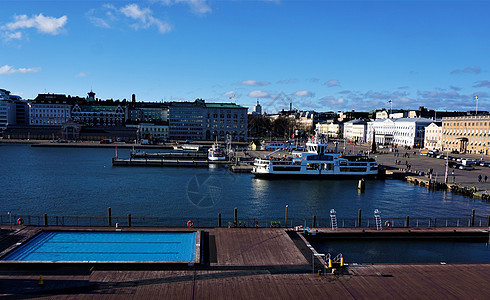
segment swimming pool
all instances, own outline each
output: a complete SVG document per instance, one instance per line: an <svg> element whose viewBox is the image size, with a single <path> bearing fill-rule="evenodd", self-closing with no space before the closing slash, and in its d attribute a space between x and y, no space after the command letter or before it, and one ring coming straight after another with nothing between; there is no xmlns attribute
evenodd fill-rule
<svg viewBox="0 0 490 300"><path fill-rule="evenodd" d="M41 233L15 249L4 257L1 261L15 261L90 262L175 262L192 263L196 262L196 247L200 245L196 240L197 232L87 232L47 231Z"/></svg>

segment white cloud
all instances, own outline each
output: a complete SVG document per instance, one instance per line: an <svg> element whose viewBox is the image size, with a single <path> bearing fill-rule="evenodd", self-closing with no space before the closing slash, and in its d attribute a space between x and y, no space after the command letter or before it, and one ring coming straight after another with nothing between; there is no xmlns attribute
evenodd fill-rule
<svg viewBox="0 0 490 300"><path fill-rule="evenodd" d="M270 96L270 94L264 91L258 90L256 90L249 93L248 96L252 98L269 98Z"/></svg>
<svg viewBox="0 0 490 300"><path fill-rule="evenodd" d="M261 86L268 85L271 83L267 81L248 80L246 80L239 83L243 85L256 86Z"/></svg>
<svg viewBox="0 0 490 300"><path fill-rule="evenodd" d="M326 85L329 87L340 86L340 84L339 80L330 80L326 82L323 84Z"/></svg>
<svg viewBox="0 0 490 300"><path fill-rule="evenodd" d="M5 33L5 36L7 40L12 40L16 39L18 40L22 39L22 33L18 31L19 32L11 32L11 33L9 32Z"/></svg>
<svg viewBox="0 0 490 300"><path fill-rule="evenodd" d="M46 34L57 35L63 32L64 26L67 24L68 18L66 15L58 18L54 17L46 16L41 14L30 17L26 15L19 15L14 16L14 21L1 26L2 31L4 31L4 35L11 39L18 39L22 38L22 32L18 30L36 28L38 32Z"/></svg>
<svg viewBox="0 0 490 300"><path fill-rule="evenodd" d="M313 97L314 95L314 93L310 91L306 90L300 90L302 91L298 91L293 94L294 96L301 97Z"/></svg>
<svg viewBox="0 0 490 300"><path fill-rule="evenodd" d="M81 72L77 74L76 73L75 77L85 77L89 74L85 72Z"/></svg>
<svg viewBox="0 0 490 300"><path fill-rule="evenodd" d="M0 75L10 74L19 73L32 73L40 71L40 68L14 68L8 65L3 65L5 66L0 67Z"/></svg>
<svg viewBox="0 0 490 300"><path fill-rule="evenodd" d="M119 10L125 16L139 22L130 25L137 30L141 28L146 29L153 25L157 27L160 33L166 33L171 30L171 26L165 21L160 20L154 17L152 11L148 8L141 8L136 4L129 4Z"/></svg>
<svg viewBox="0 0 490 300"><path fill-rule="evenodd" d="M198 14L205 14L213 12L211 8L208 4L206 0L162 0L161 3L167 6L170 6L176 4L184 4L188 5L193 13Z"/></svg>

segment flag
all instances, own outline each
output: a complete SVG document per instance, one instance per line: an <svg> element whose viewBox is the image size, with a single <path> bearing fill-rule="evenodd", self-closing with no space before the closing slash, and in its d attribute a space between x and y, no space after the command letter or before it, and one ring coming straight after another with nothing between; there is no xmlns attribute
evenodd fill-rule
<svg viewBox="0 0 490 300"><path fill-rule="evenodd" d="M350 144L353 145L354 145L354 141L350 141Z"/></svg>
<svg viewBox="0 0 490 300"><path fill-rule="evenodd" d="M478 96L477 95L473 97L473 99L478 100Z"/></svg>
<svg viewBox="0 0 490 300"><path fill-rule="evenodd" d="M230 99L234 99L236 95L234 93L233 95L228 98Z"/></svg>
<svg viewBox="0 0 490 300"><path fill-rule="evenodd" d="M391 104L392 102L392 100L391 99L386 103Z"/></svg>

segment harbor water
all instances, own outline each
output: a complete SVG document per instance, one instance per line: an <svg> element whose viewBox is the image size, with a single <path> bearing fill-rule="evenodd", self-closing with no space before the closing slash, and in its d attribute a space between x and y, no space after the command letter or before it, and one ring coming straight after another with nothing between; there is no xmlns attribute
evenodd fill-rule
<svg viewBox="0 0 490 300"><path fill-rule="evenodd" d="M290 217L328 217L330 209L336 209L338 217L356 217L359 209L366 215L372 215L372 211L379 209L386 217L469 217L473 208L476 214L483 217L490 215L490 203L442 191L433 191L398 180L368 180L365 193L358 193L356 180L272 180L256 179L250 174L236 174L223 167L201 168L113 167L110 160L115 154L114 149L94 148L31 147L24 144L4 145L0 145L0 180L2 184L0 199L1 214L9 213L18 214L81 215L105 215L109 206L113 215L201 217L232 216L234 208L238 209L239 215L251 217L283 216L287 204ZM119 155L129 157L129 149L119 149Z"/></svg>

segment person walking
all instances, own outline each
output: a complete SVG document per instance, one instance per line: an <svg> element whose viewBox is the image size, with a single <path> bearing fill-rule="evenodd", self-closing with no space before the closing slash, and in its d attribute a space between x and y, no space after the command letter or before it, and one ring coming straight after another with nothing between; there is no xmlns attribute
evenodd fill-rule
<svg viewBox="0 0 490 300"><path fill-rule="evenodd" d="M484 182L486 183L488 178L486 174L484 177Z"/></svg>
<svg viewBox="0 0 490 300"><path fill-rule="evenodd" d="M481 182L482 180L482 176L480 173L478 176L478 182Z"/></svg>

